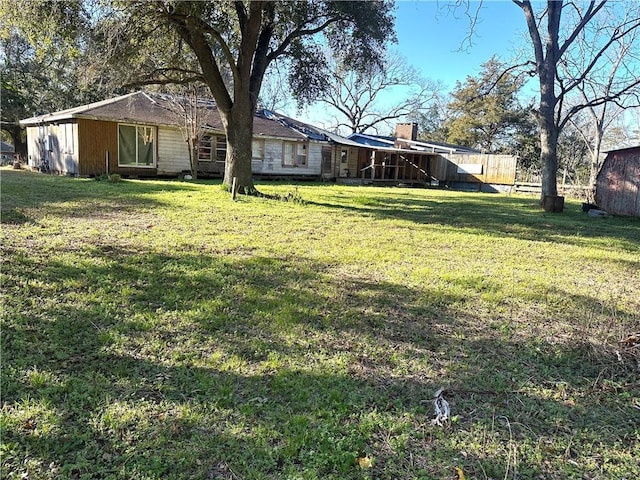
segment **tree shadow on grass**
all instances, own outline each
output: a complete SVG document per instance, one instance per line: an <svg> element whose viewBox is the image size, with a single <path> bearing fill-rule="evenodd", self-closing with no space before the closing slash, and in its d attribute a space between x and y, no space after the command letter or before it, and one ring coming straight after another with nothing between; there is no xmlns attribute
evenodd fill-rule
<svg viewBox="0 0 640 480"><path fill-rule="evenodd" d="M580 478L633 468L633 454L637 452L637 424L629 397L640 395L627 367L612 363L580 342L548 342L512 331L504 320L480 326L465 307L466 295L445 295L427 286L421 289L334 274L331 267L305 258L228 257L197 254L168 255L112 248L93 252L92 262L76 265L53 260L35 266L25 257L8 264L3 335L3 474L16 476L28 470L34 478L401 478L452 478L458 465L471 478L503 478L507 473L528 478ZM457 419L443 428L431 425L433 392L444 386ZM360 468L357 458L374 458L371 468ZM20 278L38 268L38 282ZM586 295L575 303L595 301Z"/></svg>
<svg viewBox="0 0 640 480"><path fill-rule="evenodd" d="M124 181L115 183L68 177L52 176L28 171L10 170L2 170L2 197L0 217L2 223L11 224L31 223L28 211L34 208L43 208L60 217L69 217L98 216L107 214L111 211L127 209L133 214L140 208L158 206L159 202L149 197L150 194L161 192L183 192L186 196L200 189L197 185L176 181L157 181L139 182ZM32 188L32 183L37 183L36 188ZM25 195L24 191L31 192Z"/></svg>
<svg viewBox="0 0 640 480"><path fill-rule="evenodd" d="M401 220L423 225L440 225L466 231L499 237L510 237L528 240L582 245L594 238L612 238L615 242L615 247L631 251L640 251L640 218L616 217L601 219L589 217L580 211L577 205L568 204L564 214L548 214L542 211L536 199L523 197L459 192L442 196L426 191L399 196L395 189L387 196L377 197L378 191L369 193L363 188L363 195L354 198L328 195L323 202L309 202L309 204L382 219Z"/></svg>

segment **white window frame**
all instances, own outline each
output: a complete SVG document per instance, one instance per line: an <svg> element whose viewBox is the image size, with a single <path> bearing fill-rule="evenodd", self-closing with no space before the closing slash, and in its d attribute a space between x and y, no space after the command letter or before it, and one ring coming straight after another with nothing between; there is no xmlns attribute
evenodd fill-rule
<svg viewBox="0 0 640 480"><path fill-rule="evenodd" d="M252 161L264 161L265 151L265 139L252 139Z"/></svg>
<svg viewBox="0 0 640 480"><path fill-rule="evenodd" d="M222 136L215 136L215 149L212 143L212 154L215 150L215 162L224 164L226 162L227 144L226 137ZM222 153L223 151L223 155L219 155Z"/></svg>
<svg viewBox="0 0 640 480"><path fill-rule="evenodd" d="M210 162L213 160L211 155L214 148L213 146L216 141L216 137L214 135L206 134L199 139L197 151L198 151L198 162ZM203 144L208 141L208 146ZM202 155L206 152L209 155Z"/></svg>
<svg viewBox="0 0 640 480"><path fill-rule="evenodd" d="M282 150L282 166L285 167L295 168L296 167L307 168L309 161L308 159L309 155L309 143L287 141L283 141ZM288 146L293 147L292 152L292 156L290 164L286 162L286 152ZM301 156L305 158L304 163L299 162L299 157ZM299 153L304 150L304 154Z"/></svg>
<svg viewBox="0 0 640 480"><path fill-rule="evenodd" d="M150 168L148 169L156 168L157 158L157 128L153 126L149 125L118 123L118 167L129 168ZM120 127L123 126L136 128L136 164L121 164L120 143ZM152 152L153 156L153 161L151 165L139 163L139 156L137 136L139 128L147 128L151 129L153 146Z"/></svg>

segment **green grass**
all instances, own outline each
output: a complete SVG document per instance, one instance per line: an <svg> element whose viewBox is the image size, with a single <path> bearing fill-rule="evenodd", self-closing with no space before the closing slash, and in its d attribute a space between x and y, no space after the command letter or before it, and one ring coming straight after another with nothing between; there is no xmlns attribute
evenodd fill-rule
<svg viewBox="0 0 640 480"><path fill-rule="evenodd" d="M456 466L470 479L599 479L640 477L640 391L638 356L617 344L625 335L640 330L640 219L590 218L570 199L565 214L543 214L533 197L434 190L263 183L261 191L297 199L293 202L241 197L234 203L216 182L133 181L101 182L2 169L2 346L1 477L8 479L334 479L457 478ZM434 391L444 387L454 418L443 427L432 425Z"/></svg>

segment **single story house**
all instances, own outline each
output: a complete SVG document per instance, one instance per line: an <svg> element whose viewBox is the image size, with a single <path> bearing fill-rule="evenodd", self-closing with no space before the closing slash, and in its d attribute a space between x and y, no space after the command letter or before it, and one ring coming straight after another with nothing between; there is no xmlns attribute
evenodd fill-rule
<svg viewBox="0 0 640 480"><path fill-rule="evenodd" d="M252 145L252 168L254 175L281 178L289 177L370 183L438 184L456 182L475 182L479 185L491 183L513 185L515 178L515 157L488 155L464 147L416 141L417 125L399 123L396 138L356 134L348 138L267 110L259 110L254 117L254 133ZM98 102L23 120L19 123L27 129L28 163L30 167L63 174L87 176L116 173L126 177L177 176L191 171L184 117L181 111L179 97L139 91ZM199 123L205 132L198 147L199 175L223 176L226 153L226 139L218 111L213 100L203 99L198 102ZM500 157L508 157L509 163L502 161ZM507 163L509 168L500 169Z"/></svg>
<svg viewBox="0 0 640 480"><path fill-rule="evenodd" d="M626 148L608 151L596 180L596 187L595 200L598 208L612 214L640 217L640 146Z"/></svg>
<svg viewBox="0 0 640 480"><path fill-rule="evenodd" d="M175 97L138 91L114 98L53 113L26 119L19 123L27 129L28 164L33 168L64 174L87 176L116 173L130 177L176 176L191 171L184 124L185 118L177 107ZM255 113L252 168L255 175L335 178L340 174L335 160L343 158L345 149L358 147L357 143L285 117L263 110ZM198 147L199 174L218 176L223 175L226 153L226 140L220 117L213 101L203 100L198 102L198 110L205 132Z"/></svg>

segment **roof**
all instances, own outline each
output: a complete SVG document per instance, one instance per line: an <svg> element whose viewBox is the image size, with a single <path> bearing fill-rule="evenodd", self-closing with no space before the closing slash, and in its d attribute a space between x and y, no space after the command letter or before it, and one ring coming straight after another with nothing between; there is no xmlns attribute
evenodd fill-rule
<svg viewBox="0 0 640 480"><path fill-rule="evenodd" d="M52 113L20 120L20 125L29 126L66 121L79 118L178 127L184 119L177 110L182 97L139 91L109 99ZM267 110L260 110L254 117L254 135L299 140L329 141L346 145L361 146L357 143L313 126ZM210 99L202 99L198 102L207 128L213 131L223 132L223 126L214 101Z"/></svg>
<svg viewBox="0 0 640 480"><path fill-rule="evenodd" d="M616 149L608 150L604 153L615 153L628 151L632 151L638 149L640 149L640 145L636 145L638 146L624 147Z"/></svg>
<svg viewBox="0 0 640 480"><path fill-rule="evenodd" d="M0 141L0 151L6 153L14 153L15 151L14 146L6 142L2 141Z"/></svg>
<svg viewBox="0 0 640 480"><path fill-rule="evenodd" d="M310 139L329 141L348 146L361 147L362 145L349 139L320 128L280 114L264 109L257 112L256 119L260 118L264 118L278 122L281 125L296 131Z"/></svg>
<svg viewBox="0 0 640 480"><path fill-rule="evenodd" d="M358 133L354 133L348 137L361 144L376 147L383 147L390 148L395 146L397 142L401 143L409 150L416 150L431 153L447 153L478 154L483 152L467 147L439 142L403 139L398 139L395 137L374 135Z"/></svg>

